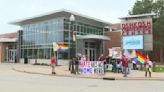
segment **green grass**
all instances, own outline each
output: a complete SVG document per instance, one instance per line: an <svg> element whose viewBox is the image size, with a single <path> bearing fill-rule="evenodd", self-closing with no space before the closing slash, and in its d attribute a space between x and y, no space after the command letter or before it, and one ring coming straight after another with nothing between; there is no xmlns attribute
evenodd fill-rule
<svg viewBox="0 0 164 92"><path fill-rule="evenodd" d="M155 67L155 72L164 72L164 67L158 66Z"/></svg>

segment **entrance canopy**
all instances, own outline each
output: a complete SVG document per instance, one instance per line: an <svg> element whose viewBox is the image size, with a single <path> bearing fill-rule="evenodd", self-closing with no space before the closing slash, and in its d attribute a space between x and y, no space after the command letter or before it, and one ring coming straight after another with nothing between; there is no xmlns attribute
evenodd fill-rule
<svg viewBox="0 0 164 92"><path fill-rule="evenodd" d="M110 38L106 36L100 35L79 35L78 34L77 39L92 39L105 40L110 40Z"/></svg>
<svg viewBox="0 0 164 92"><path fill-rule="evenodd" d="M0 38L0 42L17 42L17 38Z"/></svg>

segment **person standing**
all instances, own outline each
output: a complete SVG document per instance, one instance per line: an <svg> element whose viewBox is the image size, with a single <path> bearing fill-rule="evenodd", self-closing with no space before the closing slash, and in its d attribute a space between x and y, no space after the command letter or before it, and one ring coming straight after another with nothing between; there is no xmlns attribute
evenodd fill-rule
<svg viewBox="0 0 164 92"><path fill-rule="evenodd" d="M56 74L55 69L57 63L56 58L57 57L53 56L51 58L51 64L52 70L52 74Z"/></svg>
<svg viewBox="0 0 164 92"><path fill-rule="evenodd" d="M100 60L103 64L106 59L102 53L101 56L98 58L99 62Z"/></svg>
<svg viewBox="0 0 164 92"><path fill-rule="evenodd" d="M105 68L106 63L106 59L104 55L102 53L101 56L98 58L98 62L99 60L102 65L103 63L104 71L104 75L106 71L106 66Z"/></svg>
<svg viewBox="0 0 164 92"><path fill-rule="evenodd" d="M81 59L81 55L77 55L75 59L75 74L79 74L79 63Z"/></svg>
<svg viewBox="0 0 164 92"><path fill-rule="evenodd" d="M128 71L128 58L124 57L123 60L124 64L123 62L124 70L124 77L127 77Z"/></svg>
<svg viewBox="0 0 164 92"><path fill-rule="evenodd" d="M152 68L151 70L151 68L153 64L152 63L149 59L148 59L146 63L145 64L145 77L147 77L147 73L149 73L149 77L151 77Z"/></svg>

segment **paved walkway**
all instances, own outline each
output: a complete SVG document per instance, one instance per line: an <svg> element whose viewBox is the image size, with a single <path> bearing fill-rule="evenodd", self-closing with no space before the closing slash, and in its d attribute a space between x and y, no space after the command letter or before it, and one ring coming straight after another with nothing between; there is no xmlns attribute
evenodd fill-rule
<svg viewBox="0 0 164 92"><path fill-rule="evenodd" d="M119 73L107 73L104 75L92 74L94 75L75 75L70 73L70 71L68 71L68 66L57 66L56 68L56 72L57 74L55 76L71 77L82 78L100 79L107 78L107 79L110 78L115 78L117 80L163 80L164 82L164 73L157 73L153 72L152 75L152 76L150 79L149 77L147 78L144 77L144 72L142 71L134 71L125 78L124 79L123 74ZM51 73L51 67L49 66L34 65L28 64L27 65L23 64L16 64L13 66L13 70L20 71L18 72L23 72L35 74L49 75L53 75Z"/></svg>

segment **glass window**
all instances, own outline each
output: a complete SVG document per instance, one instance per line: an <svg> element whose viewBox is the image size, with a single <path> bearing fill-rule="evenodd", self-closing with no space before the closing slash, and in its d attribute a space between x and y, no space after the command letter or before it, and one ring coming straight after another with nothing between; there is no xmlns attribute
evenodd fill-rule
<svg viewBox="0 0 164 92"><path fill-rule="evenodd" d="M64 36L63 35L64 31L58 31L58 36L57 34L58 38L58 42L64 42L64 38L63 40Z"/></svg>
<svg viewBox="0 0 164 92"><path fill-rule="evenodd" d="M21 58L24 58L24 49L21 49Z"/></svg>
<svg viewBox="0 0 164 92"><path fill-rule="evenodd" d="M68 29L69 31L69 24L68 23L64 23L64 29Z"/></svg>
<svg viewBox="0 0 164 92"><path fill-rule="evenodd" d="M44 49L41 48L37 50L40 50L38 51L38 55L39 57L37 58L43 59L44 55Z"/></svg>
<svg viewBox="0 0 164 92"><path fill-rule="evenodd" d="M64 42L69 42L69 31L64 31Z"/></svg>
<svg viewBox="0 0 164 92"><path fill-rule="evenodd" d="M58 59L68 59L68 55L69 57L68 53L58 52Z"/></svg>

